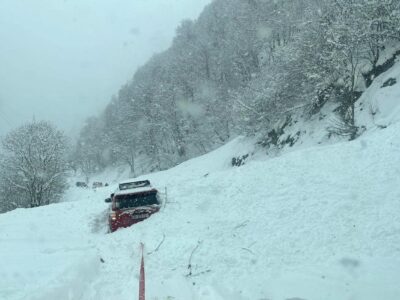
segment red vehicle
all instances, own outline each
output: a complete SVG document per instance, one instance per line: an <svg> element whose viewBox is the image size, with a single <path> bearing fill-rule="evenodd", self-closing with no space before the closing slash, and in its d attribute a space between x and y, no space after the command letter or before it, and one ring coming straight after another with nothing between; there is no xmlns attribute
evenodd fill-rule
<svg viewBox="0 0 400 300"><path fill-rule="evenodd" d="M149 180L143 181L127 182L120 183L118 190L107 199L106 202L111 202L111 210L109 216L109 230L113 232L122 227L127 227L144 220L160 210L161 205L159 199L158 192L155 188L151 186Z"/></svg>

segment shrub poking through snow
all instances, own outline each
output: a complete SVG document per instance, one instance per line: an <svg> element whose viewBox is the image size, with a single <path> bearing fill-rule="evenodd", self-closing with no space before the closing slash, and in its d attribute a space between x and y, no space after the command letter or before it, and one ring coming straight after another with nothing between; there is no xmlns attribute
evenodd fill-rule
<svg viewBox="0 0 400 300"><path fill-rule="evenodd" d="M232 158L232 163L231 161L232 166L239 166L237 167L244 165L246 161L249 156L249 154L246 154L241 156L235 157Z"/></svg>
<svg viewBox="0 0 400 300"><path fill-rule="evenodd" d="M398 81L394 78L390 78L386 80L381 87L382 88L395 85L397 82Z"/></svg>

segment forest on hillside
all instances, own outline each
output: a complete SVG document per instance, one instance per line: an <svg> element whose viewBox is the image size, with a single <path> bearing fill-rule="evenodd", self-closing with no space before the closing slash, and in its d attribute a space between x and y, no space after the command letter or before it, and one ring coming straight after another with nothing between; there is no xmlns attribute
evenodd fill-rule
<svg viewBox="0 0 400 300"><path fill-rule="evenodd" d="M166 169L190 158L210 151L238 135L255 136L264 146L272 142L269 133L274 124L289 114L300 111L305 119L314 114L328 101L337 103L336 113L339 121L335 126L337 133L351 139L356 138L360 131L354 123L354 104L360 94L382 70L382 65L395 54L400 38L400 0L395 0L213 0L196 21L184 20L177 30L172 45L167 51L158 54L142 66L111 100L102 114L89 118L79 136L71 161L88 176L109 166L129 165L133 176L146 172Z"/></svg>

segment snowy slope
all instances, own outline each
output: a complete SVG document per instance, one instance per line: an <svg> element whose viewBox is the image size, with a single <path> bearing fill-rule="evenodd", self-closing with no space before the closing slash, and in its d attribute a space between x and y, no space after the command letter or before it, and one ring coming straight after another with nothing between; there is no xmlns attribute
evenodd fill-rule
<svg viewBox="0 0 400 300"><path fill-rule="evenodd" d="M211 153L186 162L172 169L147 176L162 192L167 186L167 201L161 212L130 228L107 234L106 222L107 204L103 201L116 186L92 190L72 188L66 196L68 202L32 209L20 209L0 215L0 299L14 300L27 299L39 300L90 299L137 299L140 256L139 245L145 243L146 283L147 299L250 300L284 300L288 299L321 300L400 300L400 178L400 124L395 114L397 107L394 100L389 111L390 119L385 128L371 126L368 132L355 141L302 149L271 159L257 154L242 167L230 167L231 158L254 151L252 144L240 138ZM399 84L382 89L372 85L374 91L364 95L364 104L374 99L395 99L400 89ZM191 255L192 275L188 276L188 266ZM400 71L398 65L389 72ZM382 112L387 107L380 102Z"/></svg>
<svg viewBox="0 0 400 300"><path fill-rule="evenodd" d="M329 102L323 106L319 112L313 115L309 116L302 110L294 110L289 121L285 117L275 124L272 128L278 131L282 130L279 136L277 149L273 148L266 150L270 156L286 153L313 146L332 144L342 141L348 140L348 137L332 135L329 134L329 128L335 127L338 118L335 112L337 108L338 104ZM396 122L400 121L400 63L398 60L393 67L386 72L375 78L371 86L366 90L355 104L355 116L356 126L360 127L360 134L367 133L384 128ZM394 53L388 52L387 60ZM283 128L282 124L286 124Z"/></svg>
<svg viewBox="0 0 400 300"><path fill-rule="evenodd" d="M133 227L106 235L105 212L107 206L103 201L110 191L105 188L96 191L72 189L70 202L26 210L20 209L0 216L1 264L0 299L135 299L137 294L139 259L139 243L144 241L147 253L153 251L166 236L158 251L146 255L147 295L149 299L286 299L297 297L303 299L399 299L400 246L400 123L353 142L298 151L270 160L254 160L239 168L230 168L227 159L241 143L239 139L214 152L185 163L173 169L148 176L158 187L168 187L168 203L160 213ZM193 276L186 277L189 257L200 240L200 245L193 255Z"/></svg>
<svg viewBox="0 0 400 300"><path fill-rule="evenodd" d="M400 121L400 62L397 62L390 70L377 77L367 91L362 96L356 104L356 117L358 126L364 126L369 131L389 126L394 123Z"/></svg>

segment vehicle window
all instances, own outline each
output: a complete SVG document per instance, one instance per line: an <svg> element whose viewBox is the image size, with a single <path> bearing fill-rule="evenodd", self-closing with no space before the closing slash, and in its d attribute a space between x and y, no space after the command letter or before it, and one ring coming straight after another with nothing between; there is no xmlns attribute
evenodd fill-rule
<svg viewBox="0 0 400 300"><path fill-rule="evenodd" d="M148 194L135 194L119 195L116 197L115 206L118 209L122 209L151 205L158 204L157 194L155 193L150 193Z"/></svg>

